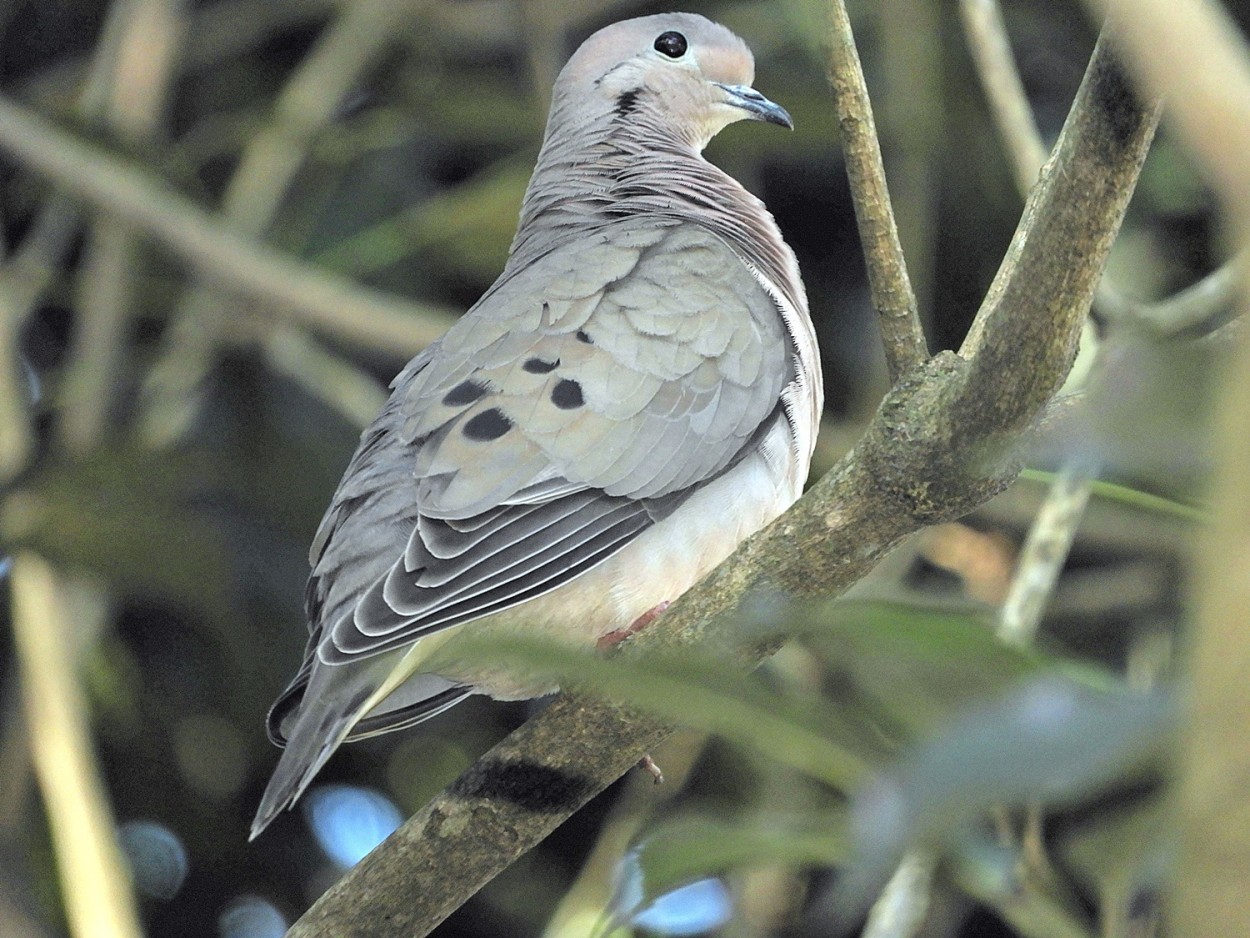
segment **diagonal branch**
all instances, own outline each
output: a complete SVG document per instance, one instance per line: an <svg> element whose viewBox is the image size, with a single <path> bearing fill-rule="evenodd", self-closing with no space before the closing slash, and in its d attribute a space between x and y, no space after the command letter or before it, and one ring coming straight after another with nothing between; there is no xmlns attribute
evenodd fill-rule
<svg viewBox="0 0 1250 938"><path fill-rule="evenodd" d="M887 396L866 436L784 516L742 545L730 559L673 604L662 620L627 643L622 654L699 646L718 633L718 620L754 597L779 594L799 597L839 595L902 541L925 525L960 517L1005 487L1019 471L1010 451L1062 381L1096 281L1153 135L1158 108L1136 102L1104 43L1099 45L1038 195L1030 203L989 302L971 360L944 353L909 370ZM566 694L490 751L333 887L292 927L289 938L346 938L376 934L423 935L622 773L670 732L670 726L610 702ZM1062 232L1069 244L1056 259L1048 256ZM1059 203L1073 199L1075 211Z"/></svg>

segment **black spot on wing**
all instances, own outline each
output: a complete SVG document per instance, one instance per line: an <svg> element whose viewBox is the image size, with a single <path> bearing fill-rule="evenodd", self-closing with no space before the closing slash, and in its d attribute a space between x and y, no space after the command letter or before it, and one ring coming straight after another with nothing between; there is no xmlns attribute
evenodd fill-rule
<svg viewBox="0 0 1250 938"><path fill-rule="evenodd" d="M594 344L590 335L584 330L578 330L575 335L577 340L586 344Z"/></svg>
<svg viewBox="0 0 1250 938"><path fill-rule="evenodd" d="M554 387L550 396L553 404L558 408L564 410L574 409L583 406L585 402L581 386L577 381L569 379L561 379Z"/></svg>
<svg viewBox="0 0 1250 938"><path fill-rule="evenodd" d="M445 406L454 407L467 405L473 403L487 394L491 388L485 383L471 379L467 379L454 387L443 397L442 402Z"/></svg>
<svg viewBox="0 0 1250 938"><path fill-rule="evenodd" d="M500 408L490 408L477 414L464 424L461 432L466 439L477 442L489 442L499 439L512 429L514 423Z"/></svg>
<svg viewBox="0 0 1250 938"><path fill-rule="evenodd" d="M525 372L533 374L545 374L549 373L558 367L560 363L559 359L550 362L537 357L532 357L523 363L522 368Z"/></svg>

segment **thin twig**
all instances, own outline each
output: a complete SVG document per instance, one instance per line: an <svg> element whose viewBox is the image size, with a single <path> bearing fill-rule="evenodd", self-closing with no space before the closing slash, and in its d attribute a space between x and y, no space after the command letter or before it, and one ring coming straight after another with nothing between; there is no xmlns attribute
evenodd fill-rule
<svg viewBox="0 0 1250 938"><path fill-rule="evenodd" d="M831 34L830 75L859 231L865 255L872 302L879 315L888 370L892 384L929 355L891 207L874 120L861 65L843 0L832 0L831 7Z"/></svg>
<svg viewBox="0 0 1250 938"><path fill-rule="evenodd" d="M372 290L298 261L270 247L234 233L209 214L172 190L165 182L58 127L0 95L0 148L35 172L48 177L67 192L136 225L187 262L202 275L216 279L226 289L250 296L316 331L402 357L410 356L443 333L454 319L452 312Z"/></svg>
<svg viewBox="0 0 1250 938"><path fill-rule="evenodd" d="M1130 300L1117 290L1099 290L1096 306L1099 315L1113 324L1148 331L1164 338L1182 335L1196 337L1212 334L1235 315L1241 299L1242 284L1250 267L1250 250L1244 250L1191 286L1165 299L1152 303L1143 303Z"/></svg>
<svg viewBox="0 0 1250 938"><path fill-rule="evenodd" d="M25 715L36 772L44 799L56 851L66 911L72 933L78 938L140 938L142 933L126 866L115 836L115 830L92 750L86 706L77 676L75 626L63 604L64 587L46 561L30 552L17 555L12 568L13 628L21 671Z"/></svg>
<svg viewBox="0 0 1250 938"><path fill-rule="evenodd" d="M314 397L329 405L356 426L362 428L373 420L386 402L387 394L380 382L348 361L327 351L303 331L283 326L273 331L265 343L266 359L275 371L286 376Z"/></svg>
<svg viewBox="0 0 1250 938"><path fill-rule="evenodd" d="M1043 612L1069 553L1091 491L1096 472L1095 467L1082 459L1065 465L1056 476L1029 530L1006 598L999 612L997 634L1006 643L1018 646L1032 645Z"/></svg>
<svg viewBox="0 0 1250 938"><path fill-rule="evenodd" d="M78 227L78 214L64 199L54 198L44 207L18 252L0 265L0 482L11 480L25 467L33 449L34 440L31 381L20 355L19 335L22 325L53 279L55 272L68 252Z"/></svg>
<svg viewBox="0 0 1250 938"><path fill-rule="evenodd" d="M78 280L77 309L57 428L62 443L73 452L84 452L99 443L118 391L115 377L124 359L127 326L136 306L138 293L135 280L140 238L132 226L105 214L94 221ZM133 147L150 143L160 125L186 28L186 12L180 0L131 0L113 4L78 109L83 121L100 124Z"/></svg>
<svg viewBox="0 0 1250 938"><path fill-rule="evenodd" d="M1037 181L1047 153L1017 69L997 0L960 0L961 17L983 89L990 103L990 112L1009 155L1018 190L1027 195Z"/></svg>
<svg viewBox="0 0 1250 938"><path fill-rule="evenodd" d="M1002 490L1020 471L1010 448L1059 388L1111 238L1119 226L1157 120L1157 107L1135 101L1101 45L1093 58L1043 187L1044 194L1025 215L999 284L999 296L986 341L971 363L949 353L924 361L890 391L863 440L781 518L740 546L733 556L670 606L662 620L621 646L625 656L697 647L715 640L726 616L752 597L783 595L801 598L839 596L916 529L961 516ZM423 935L668 735L668 725L611 703L567 694L500 743L329 890L293 927L288 938L354 938L380 932ZM1031 320L1013 329L998 320L1015 316ZM1055 259L1047 255L1064 239L1068 243ZM756 660L770 649L763 647L746 656ZM999 347L997 339L1013 335L1016 341ZM1057 203L1062 196L1074 200L1072 209ZM1039 313L1039 297L1050 305Z"/></svg>
<svg viewBox="0 0 1250 938"><path fill-rule="evenodd" d="M928 910L936 861L931 853L918 849L908 852L872 907L861 938L912 938L921 927Z"/></svg>

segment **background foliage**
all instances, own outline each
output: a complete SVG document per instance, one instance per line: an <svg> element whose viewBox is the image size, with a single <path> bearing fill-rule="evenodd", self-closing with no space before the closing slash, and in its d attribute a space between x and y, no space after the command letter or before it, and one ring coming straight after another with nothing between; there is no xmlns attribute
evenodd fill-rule
<svg viewBox="0 0 1250 938"><path fill-rule="evenodd" d="M419 730L344 748L301 808L249 846L245 830L276 755L263 736L263 712L298 663L305 635L301 606L307 544L361 427L384 397L384 384L439 325L474 301L501 268L545 117L546 94L565 55L599 24L669 6L637 2L227 0L15 0L0 4L0 101L53 120L30 131L0 110L0 147L15 136L65 155L58 131L90 147L79 178L119 199L88 197L33 156L0 164L0 311L7 356L0 416L0 535L9 553L38 553L53 563L102 773L148 935L275 936L357 857L525 716L527 707L472 700ZM1024 480L962 526L936 529L892 559L849 608L769 612L803 621L804 636L741 686L693 661L634 677L633 691L695 726L655 754L670 782L658 791L632 776L590 806L440 928L438 935L585 935L611 905L622 924L673 888L716 873L719 885L644 912L637 929L733 936L827 934L835 895L868 904L916 834L932 852L910 858L928 873L943 855L921 932L929 936L1146 934L1166 854L1151 835L1170 708L1116 710L1117 694L1167 684L1183 610L1181 583L1205 466L1212 344L1140 340L1107 352L1089 391L1088 418L1051 436L1035 462L1054 469L1077 455L1099 462L1119 488L1097 488L1033 648L987 640L1047 480ZM999 264L1022 205L970 58L954 2L851 4L913 279L934 347L956 346ZM707 154L765 199L800 258L824 355L829 402L817 473L849 446L886 384L824 73L822 1L685 3L735 28L757 52L757 87L792 111L796 133L739 124L714 141ZM34 784L15 650L6 628L0 647L0 934L53 937L68 929L43 804ZM1159 299L1200 278L1224 259L1211 198L1167 135L1156 142L1110 268L1118 289L1135 300ZM1058 131L1089 56L1095 32L1075 5L1015 0L1004 11L1029 98L1047 143ZM343 277L341 303L320 301L311 266ZM907 822L886 824L879 797L892 783ZM129 198L166 227L116 211ZM1031 738L1039 706L1058 717ZM860 878L828 872L853 858Z"/></svg>

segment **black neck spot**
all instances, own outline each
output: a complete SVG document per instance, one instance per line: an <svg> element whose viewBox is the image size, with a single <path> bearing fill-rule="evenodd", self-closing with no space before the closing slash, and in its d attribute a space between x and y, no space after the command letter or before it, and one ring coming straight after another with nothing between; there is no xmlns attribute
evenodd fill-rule
<svg viewBox="0 0 1250 938"><path fill-rule="evenodd" d="M642 92L642 88L635 88L624 92L619 95L616 101L615 108L615 113L619 116L626 116L637 110L639 97Z"/></svg>

